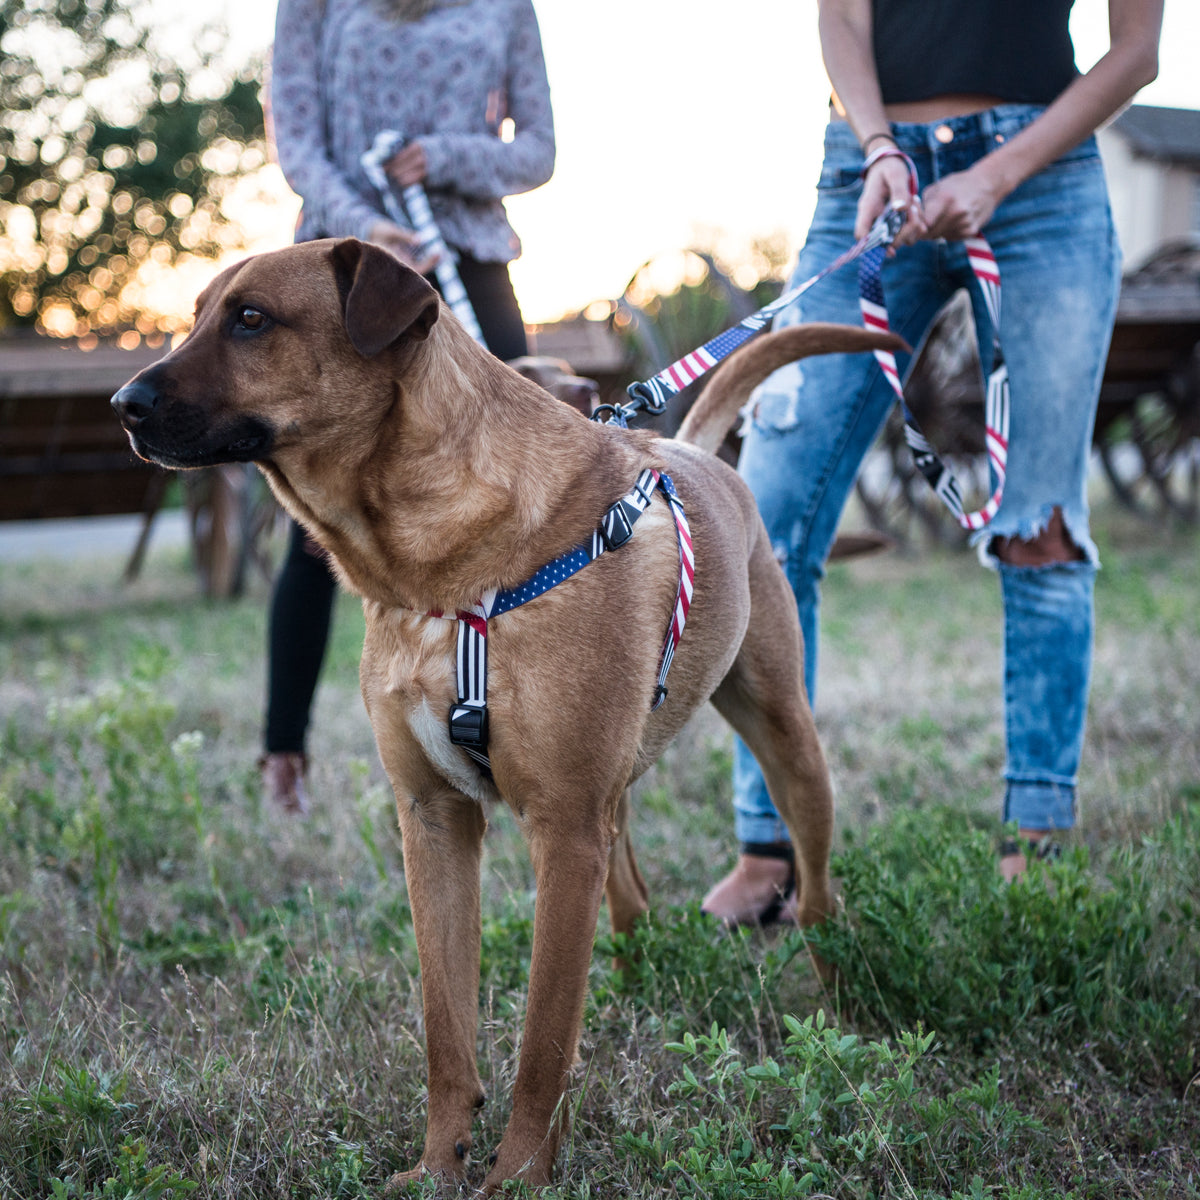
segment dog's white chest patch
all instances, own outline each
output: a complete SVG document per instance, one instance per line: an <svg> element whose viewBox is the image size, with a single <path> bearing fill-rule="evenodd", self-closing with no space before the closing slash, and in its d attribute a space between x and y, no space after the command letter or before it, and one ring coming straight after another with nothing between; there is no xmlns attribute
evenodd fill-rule
<svg viewBox="0 0 1200 1200"><path fill-rule="evenodd" d="M407 727L409 736L415 741L436 771L453 787L480 803L494 801L497 794L461 750L450 743L448 723L455 683L454 664L456 622L400 609L387 611L369 606L368 617L376 632L372 643L381 664L381 694Z"/></svg>
<svg viewBox="0 0 1200 1200"><path fill-rule="evenodd" d="M428 700L422 700L411 712L408 719L411 733L430 761L452 786L482 804L496 800L493 786L483 778L479 771L449 739L447 712L437 713Z"/></svg>

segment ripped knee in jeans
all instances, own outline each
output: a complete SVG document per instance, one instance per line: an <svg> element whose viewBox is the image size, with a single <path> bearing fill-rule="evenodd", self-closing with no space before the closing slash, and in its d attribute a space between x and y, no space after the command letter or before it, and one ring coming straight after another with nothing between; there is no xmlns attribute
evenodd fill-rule
<svg viewBox="0 0 1200 1200"><path fill-rule="evenodd" d="M1066 526L1061 507L1056 506L1052 511L1044 527L1030 538L1010 536L992 538L989 552L999 560L1009 565L1023 567L1035 567L1067 562L1084 561L1087 556L1072 538Z"/></svg>

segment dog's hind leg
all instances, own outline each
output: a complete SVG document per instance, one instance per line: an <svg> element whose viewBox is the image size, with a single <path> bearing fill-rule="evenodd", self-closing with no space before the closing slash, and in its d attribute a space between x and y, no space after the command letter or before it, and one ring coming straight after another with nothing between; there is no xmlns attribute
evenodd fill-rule
<svg viewBox="0 0 1200 1200"><path fill-rule="evenodd" d="M609 855L608 872L605 888L608 903L611 926L614 933L631 934L636 920L648 910L648 891L638 866L629 830L631 796L628 788L623 791L617 807L616 820L616 837Z"/></svg>
<svg viewBox="0 0 1200 1200"><path fill-rule="evenodd" d="M796 859L798 919L803 926L817 923L833 911L829 868L833 823L833 798L828 774L807 704L776 710L758 705L754 690L746 690L736 677L736 667L713 697L714 705L746 743L762 769L771 799L790 832Z"/></svg>
<svg viewBox="0 0 1200 1200"><path fill-rule="evenodd" d="M785 578L769 556L764 537L750 561L752 609L748 627L735 662L712 698L713 704L746 743L762 769L771 799L790 832L796 856L799 919L802 925L816 924L833 910L829 866L833 826L832 787L804 687L802 640L794 601Z"/></svg>
<svg viewBox="0 0 1200 1200"><path fill-rule="evenodd" d="M419 801L397 796L405 872L419 954L428 1064L428 1103L426 1141L419 1165L412 1171L391 1177L389 1191L430 1173L460 1179L465 1171L474 1114L485 1100L476 1060L481 933L480 896L480 858L486 822L480 805L459 793L450 792Z"/></svg>
<svg viewBox="0 0 1200 1200"><path fill-rule="evenodd" d="M567 1123L565 1092L570 1069L575 1061L597 919L605 883L613 831L608 816L615 811L616 795L606 800L580 806L546 805L552 819L541 821L526 807L526 827L537 887L527 1009L520 1062L514 1086L511 1116L484 1186L485 1194L494 1194L509 1180L518 1179L533 1187L548 1184L561 1135Z"/></svg>

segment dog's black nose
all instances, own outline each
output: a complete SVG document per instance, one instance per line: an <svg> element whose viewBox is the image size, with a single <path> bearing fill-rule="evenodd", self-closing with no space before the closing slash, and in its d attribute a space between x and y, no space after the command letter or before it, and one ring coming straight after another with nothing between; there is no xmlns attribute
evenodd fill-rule
<svg viewBox="0 0 1200 1200"><path fill-rule="evenodd" d="M132 428L152 413L158 403L159 397L155 388L145 380L135 379L118 390L111 399L111 405L126 428Z"/></svg>

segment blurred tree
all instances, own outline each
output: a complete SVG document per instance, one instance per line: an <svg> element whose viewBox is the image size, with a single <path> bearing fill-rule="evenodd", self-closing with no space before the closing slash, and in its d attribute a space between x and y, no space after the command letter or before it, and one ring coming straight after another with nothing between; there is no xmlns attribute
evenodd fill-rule
<svg viewBox="0 0 1200 1200"><path fill-rule="evenodd" d="M240 232L222 210L222 201L239 179L266 162L263 121L256 80L262 64L243 64L240 71L225 64L226 39L215 27L190 28L182 38L178 12L168 28L165 9L149 0L0 0L0 329L30 325L59 336L109 332L134 327L145 336L173 330L179 319L146 312L142 294L147 268L172 266L191 256L211 257L240 243Z"/></svg>

